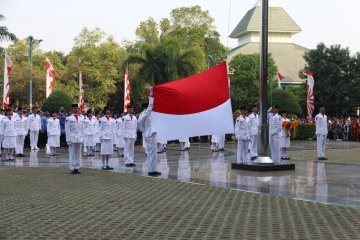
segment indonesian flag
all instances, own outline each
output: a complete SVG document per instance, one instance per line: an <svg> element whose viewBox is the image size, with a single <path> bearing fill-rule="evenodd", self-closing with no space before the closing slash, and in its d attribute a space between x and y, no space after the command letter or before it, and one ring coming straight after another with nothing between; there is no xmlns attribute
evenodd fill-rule
<svg viewBox="0 0 360 240"><path fill-rule="evenodd" d="M52 92L52 91L54 84L53 80L55 75L55 71L51 63L47 57L45 62L46 66L46 99Z"/></svg>
<svg viewBox="0 0 360 240"><path fill-rule="evenodd" d="M313 72L310 70L308 70L307 73L307 88L306 86L307 92L307 114L308 118L312 118L312 116L314 109L314 96L313 91L314 83Z"/></svg>
<svg viewBox="0 0 360 240"><path fill-rule="evenodd" d="M158 139L173 140L188 137L217 134L225 134L234 132L231 102L230 96L227 69L226 62L223 62L218 65L211 68L203 72L186 78L159 85L153 86L154 104L152 115Z"/></svg>
<svg viewBox="0 0 360 240"><path fill-rule="evenodd" d="M83 96L84 92L83 87L82 72L80 70L79 72L79 90L80 94L79 99L79 105L80 111L83 111L84 109L84 94Z"/></svg>
<svg viewBox="0 0 360 240"><path fill-rule="evenodd" d="M10 87L9 79L8 77L12 69L12 62L6 51L5 50L4 68L4 79L3 98L3 108L6 109L7 109L10 103L10 95L9 91Z"/></svg>
<svg viewBox="0 0 360 240"><path fill-rule="evenodd" d="M124 112L127 112L128 108L129 104L130 106L131 100L130 93L131 87L128 76L128 68L127 66L125 70L124 85Z"/></svg>
<svg viewBox="0 0 360 240"><path fill-rule="evenodd" d="M279 73L277 73L278 83L278 88L281 89L281 82L284 78L284 76Z"/></svg>

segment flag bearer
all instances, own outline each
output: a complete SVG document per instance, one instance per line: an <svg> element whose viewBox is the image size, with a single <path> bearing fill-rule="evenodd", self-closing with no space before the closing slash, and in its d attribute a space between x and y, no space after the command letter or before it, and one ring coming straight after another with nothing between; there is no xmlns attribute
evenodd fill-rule
<svg viewBox="0 0 360 240"><path fill-rule="evenodd" d="M250 150L251 160L255 160L258 156L258 144L259 126L259 118L257 105L252 107L252 112L249 116L250 124L250 134L251 138L250 145Z"/></svg>
<svg viewBox="0 0 360 240"><path fill-rule="evenodd" d="M16 119L13 117L13 113L11 109L7 109L6 112L6 116L2 121L1 130L0 128L0 133L3 137L2 146L4 148L5 156L5 160L8 161L12 161L13 159L13 154L14 150L16 147L16 135L17 137L15 126Z"/></svg>
<svg viewBox="0 0 360 240"><path fill-rule="evenodd" d="M109 107L104 109L105 114L99 121L99 129L101 144L101 149L100 153L102 158L102 169L105 170L112 170L113 168L109 166L109 161L110 157L113 153L114 149L114 143L115 125L116 123L114 119L110 117L110 111Z"/></svg>
<svg viewBox="0 0 360 240"><path fill-rule="evenodd" d="M41 118L39 114L37 114L37 108L35 107L32 108L32 114L28 117L30 136L30 142L31 150L37 150L39 149L37 145L38 141L39 132L41 128Z"/></svg>
<svg viewBox="0 0 360 240"><path fill-rule="evenodd" d="M17 136L16 139L16 155L14 156L20 157L24 157L23 151L24 149L24 145L25 137L27 136L28 132L28 118L23 115L23 111L21 107L19 107L18 110L18 114L15 118L15 127Z"/></svg>
<svg viewBox="0 0 360 240"><path fill-rule="evenodd" d="M133 163L134 159L134 148L135 142L137 135L137 120L135 116L133 114L133 110L132 106L128 106L128 114L123 117L123 122L124 120L123 127L123 135L125 144L124 151L125 165L126 167L130 167L137 166Z"/></svg>
<svg viewBox="0 0 360 240"><path fill-rule="evenodd" d="M60 122L56 113L57 112L52 112L51 115L51 117L47 119L47 131L48 141L47 143L50 148L50 156L58 156L56 149L60 147L60 137L61 133Z"/></svg>
<svg viewBox="0 0 360 240"><path fill-rule="evenodd" d="M237 162L238 164L242 164L248 161L248 148L250 140L250 126L249 119L246 115L246 108L241 106L240 111L240 116L236 119L235 130L235 136L238 141L237 156Z"/></svg>
<svg viewBox="0 0 360 240"><path fill-rule="evenodd" d="M279 163L280 161L280 133L282 128L281 123L282 119L280 115L279 117L278 110L278 106L276 105L272 105L274 106L270 108L268 112L269 126L269 142L271 154L271 158L275 163Z"/></svg>
<svg viewBox="0 0 360 240"><path fill-rule="evenodd" d="M84 119L84 133L83 131L84 138L84 144L86 145L87 151L87 156L94 156L93 152L96 144L96 135L97 119L92 115L92 111L90 108L87 112L87 116Z"/></svg>
<svg viewBox="0 0 360 240"><path fill-rule="evenodd" d="M316 127L317 147L317 152L318 160L327 160L327 158L325 158L325 150L326 140L328 132L328 124L327 117L325 114L325 108L324 106L320 106L319 111L319 115L318 113L315 117Z"/></svg>
<svg viewBox="0 0 360 240"><path fill-rule="evenodd" d="M284 111L280 114L282 115L282 119L281 123L282 127L280 134L280 138L281 156L281 160L290 160L290 159L287 154L287 149L290 148L290 128L291 124L290 119L287 118L287 113L288 112Z"/></svg>

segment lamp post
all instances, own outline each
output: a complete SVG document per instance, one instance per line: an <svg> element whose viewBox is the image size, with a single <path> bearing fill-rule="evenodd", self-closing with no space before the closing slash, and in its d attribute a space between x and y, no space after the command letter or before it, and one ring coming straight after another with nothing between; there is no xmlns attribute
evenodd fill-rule
<svg viewBox="0 0 360 240"><path fill-rule="evenodd" d="M29 107L31 112L32 110L32 76L32 49L34 44L39 43L43 40L39 39L39 40L33 38L33 36L29 36L27 39L29 46L29 56L28 54L29 60Z"/></svg>

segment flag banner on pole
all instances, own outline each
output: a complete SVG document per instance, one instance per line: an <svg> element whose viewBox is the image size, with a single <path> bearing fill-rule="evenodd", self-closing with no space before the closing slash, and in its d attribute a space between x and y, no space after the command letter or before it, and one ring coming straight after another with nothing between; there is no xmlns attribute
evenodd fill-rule
<svg viewBox="0 0 360 240"><path fill-rule="evenodd" d="M307 88L306 86L307 94L307 114L308 118L312 118L312 117L314 110L314 96L313 91L314 83L313 72L309 70L307 72Z"/></svg>
<svg viewBox="0 0 360 240"><path fill-rule="evenodd" d="M45 60L46 68L46 99L52 92L52 91L54 84L53 80L54 82L55 71L49 59L46 56L46 62Z"/></svg>
<svg viewBox="0 0 360 240"><path fill-rule="evenodd" d="M277 73L278 83L278 88L281 89L281 82L284 78L284 76L279 73Z"/></svg>
<svg viewBox="0 0 360 240"><path fill-rule="evenodd" d="M131 86L129 81L128 72L128 65L125 70L124 83L124 112L127 112L128 108L128 107L131 103L131 99L130 94Z"/></svg>
<svg viewBox="0 0 360 240"><path fill-rule="evenodd" d="M84 106L84 93L83 86L82 73L83 72L79 71L79 90L80 94L79 99L79 105L80 111L83 111L85 107Z"/></svg>
<svg viewBox="0 0 360 240"><path fill-rule="evenodd" d="M7 109L10 103L10 94L9 90L10 90L9 76L12 69L12 62L9 56L5 50L4 68L4 79L3 98L3 108L6 109Z"/></svg>
<svg viewBox="0 0 360 240"><path fill-rule="evenodd" d="M201 73L185 78L159 85L153 86L154 104L152 115L158 139L171 140L188 137L217 134L225 134L234 132L233 120L226 61Z"/></svg>

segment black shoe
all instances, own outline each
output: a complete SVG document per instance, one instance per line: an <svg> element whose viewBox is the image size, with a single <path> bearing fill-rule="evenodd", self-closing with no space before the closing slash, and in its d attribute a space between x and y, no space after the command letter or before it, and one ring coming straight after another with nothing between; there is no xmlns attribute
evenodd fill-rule
<svg viewBox="0 0 360 240"><path fill-rule="evenodd" d="M54 154L55 157L60 155L58 154Z"/></svg>
<svg viewBox="0 0 360 240"><path fill-rule="evenodd" d="M20 154L20 157L25 157L25 155L24 154Z"/></svg>
<svg viewBox="0 0 360 240"><path fill-rule="evenodd" d="M109 170L113 170L114 168L107 166L106 165L106 169Z"/></svg>
<svg viewBox="0 0 360 240"><path fill-rule="evenodd" d="M226 149L223 148L219 149L219 151L226 151L224 150Z"/></svg>
<svg viewBox="0 0 360 240"><path fill-rule="evenodd" d="M76 174L75 170L71 170L70 173L71 174Z"/></svg>
<svg viewBox="0 0 360 240"><path fill-rule="evenodd" d="M318 160L329 160L327 158L323 157L318 157Z"/></svg>
<svg viewBox="0 0 360 240"><path fill-rule="evenodd" d="M131 163L130 162L130 166L135 167L136 165L137 164Z"/></svg>
<svg viewBox="0 0 360 240"><path fill-rule="evenodd" d="M327 158L323 157L322 156L322 160L329 160Z"/></svg>
<svg viewBox="0 0 360 240"><path fill-rule="evenodd" d="M81 172L77 169L74 170L75 174L80 174Z"/></svg>
<svg viewBox="0 0 360 240"><path fill-rule="evenodd" d="M285 158L286 160L290 160L290 158L288 157Z"/></svg>
<svg viewBox="0 0 360 240"><path fill-rule="evenodd" d="M55 156L55 154L50 154L50 156Z"/></svg>
<svg viewBox="0 0 360 240"><path fill-rule="evenodd" d="M121 153L120 158L123 158L124 156L124 154L122 154Z"/></svg>
<svg viewBox="0 0 360 240"><path fill-rule="evenodd" d="M286 157L281 157L281 160L287 160Z"/></svg>
<svg viewBox="0 0 360 240"><path fill-rule="evenodd" d="M190 148L188 147L186 148L184 149L186 150L190 150Z"/></svg>
<svg viewBox="0 0 360 240"><path fill-rule="evenodd" d="M15 154L15 157L20 157L22 155L20 154Z"/></svg>
<svg viewBox="0 0 360 240"><path fill-rule="evenodd" d="M126 163L125 166L127 167L131 167L132 166L131 163Z"/></svg>
<svg viewBox="0 0 360 240"><path fill-rule="evenodd" d="M256 160L257 158L258 157L255 156L251 157L251 160Z"/></svg>
<svg viewBox="0 0 360 240"><path fill-rule="evenodd" d="M157 176L161 175L161 172L153 171L155 172L148 172L148 176Z"/></svg>

